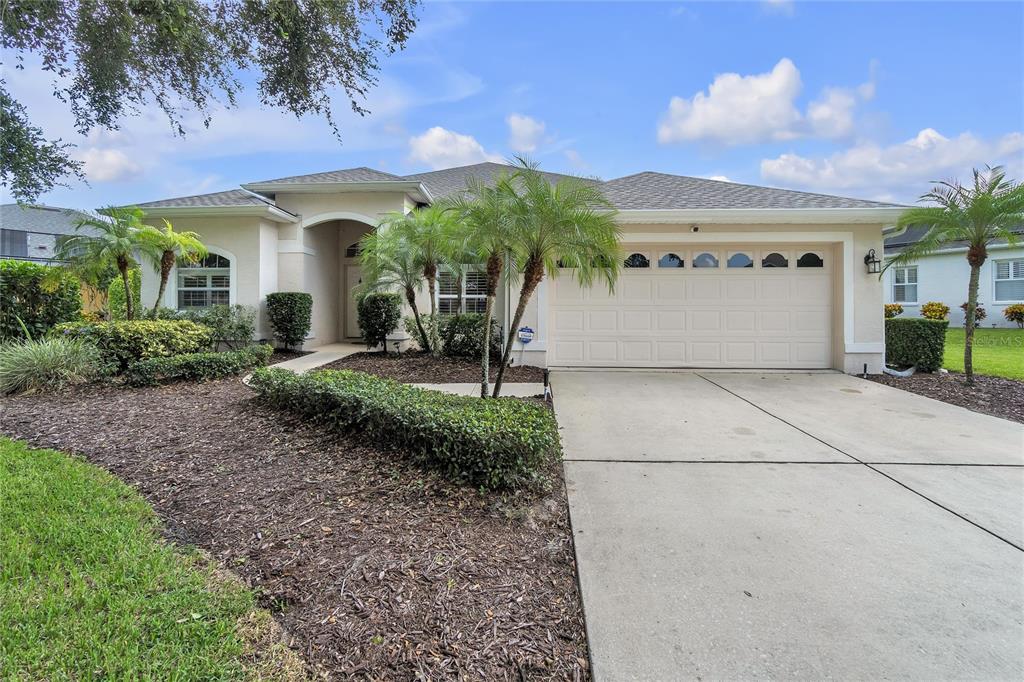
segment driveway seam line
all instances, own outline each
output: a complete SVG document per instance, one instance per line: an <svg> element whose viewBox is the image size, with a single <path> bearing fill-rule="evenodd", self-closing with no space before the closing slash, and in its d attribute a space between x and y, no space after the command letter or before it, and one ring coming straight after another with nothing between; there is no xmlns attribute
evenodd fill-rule
<svg viewBox="0 0 1024 682"><path fill-rule="evenodd" d="M992 463L961 463L861 461L797 460L718 460L648 459L639 460L635 459L611 459L571 458L563 457L563 462L608 463L645 464L762 464L766 465L779 464L797 464L830 465L901 466L948 467L996 468L1024 469L1024 465L1020 464Z"/></svg>
<svg viewBox="0 0 1024 682"><path fill-rule="evenodd" d="M763 408L755 403L709 379L700 373L695 374L715 386L754 407L767 415L776 419L832 449L852 459L925 500L944 510L1024 553L1024 547L992 531L967 517L912 488L881 470L814 435Z"/></svg>

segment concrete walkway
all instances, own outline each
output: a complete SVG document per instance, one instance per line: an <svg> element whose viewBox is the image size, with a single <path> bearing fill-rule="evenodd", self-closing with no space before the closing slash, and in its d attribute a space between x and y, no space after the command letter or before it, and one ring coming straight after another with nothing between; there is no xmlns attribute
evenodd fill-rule
<svg viewBox="0 0 1024 682"><path fill-rule="evenodd" d="M845 375L684 372L559 372L551 374L566 455L566 481L594 674L597 680L796 678L1023 679L1024 668L1024 426Z"/></svg>
<svg viewBox="0 0 1024 682"><path fill-rule="evenodd" d="M286 369L301 374L356 353L367 350L364 345L353 343L332 343L314 348L311 353L274 365L275 368Z"/></svg>

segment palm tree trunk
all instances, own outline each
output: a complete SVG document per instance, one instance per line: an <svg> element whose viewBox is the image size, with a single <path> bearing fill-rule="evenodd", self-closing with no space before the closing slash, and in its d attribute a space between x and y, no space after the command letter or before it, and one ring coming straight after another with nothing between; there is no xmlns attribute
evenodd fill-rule
<svg viewBox="0 0 1024 682"><path fill-rule="evenodd" d="M427 280L430 303L431 317L428 324L430 352L435 354L440 352L440 345L437 330L438 325L437 314L436 287L436 282L437 272L436 265L430 264L424 268L424 275Z"/></svg>
<svg viewBox="0 0 1024 682"><path fill-rule="evenodd" d="M964 360L965 381L966 385L973 385L974 381L973 372L973 343L980 271L980 265L972 262L969 283L969 289L968 302L965 321L965 337Z"/></svg>
<svg viewBox="0 0 1024 682"><path fill-rule="evenodd" d="M489 386L490 346L491 323L496 296L503 264L502 256L495 251L489 255L487 261L487 294L485 311L483 347L482 352L482 361L481 398L487 398Z"/></svg>
<svg viewBox="0 0 1024 682"><path fill-rule="evenodd" d="M415 299L415 292L411 287L407 287L405 291L407 300L413 312L414 320L421 337L427 346L424 350L430 353L430 341L422 322Z"/></svg>
<svg viewBox="0 0 1024 682"><path fill-rule="evenodd" d="M463 277L460 275L456 280L455 284L457 289L456 308L455 314L461 314L463 305Z"/></svg>
<svg viewBox="0 0 1024 682"><path fill-rule="evenodd" d="M158 319L158 311L164 296L169 277L175 261L174 252L166 249L162 254L160 268L160 282L157 296L153 308L154 319Z"/></svg>
<svg viewBox="0 0 1024 682"><path fill-rule="evenodd" d="M524 280L521 289L517 308L510 326L494 387L492 397L499 397L505 371L511 358L512 348L517 330L530 298L543 278L544 272L543 262L536 259L531 256L528 260L524 269Z"/></svg>
<svg viewBox="0 0 1024 682"><path fill-rule="evenodd" d="M117 266L123 282L125 293L125 320L134 320L134 310L133 293L130 286L129 265L127 259L119 257L117 260Z"/></svg>

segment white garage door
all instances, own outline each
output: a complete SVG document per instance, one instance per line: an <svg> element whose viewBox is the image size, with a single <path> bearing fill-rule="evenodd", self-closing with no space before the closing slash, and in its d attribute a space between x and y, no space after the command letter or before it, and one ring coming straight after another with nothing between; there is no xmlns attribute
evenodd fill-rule
<svg viewBox="0 0 1024 682"><path fill-rule="evenodd" d="M574 282L568 270L552 281L550 313L551 332L548 364L554 366L795 368L827 368L831 366L832 308L832 251L826 246L789 247L700 247L628 248L627 264L612 294L604 284L585 289Z"/></svg>

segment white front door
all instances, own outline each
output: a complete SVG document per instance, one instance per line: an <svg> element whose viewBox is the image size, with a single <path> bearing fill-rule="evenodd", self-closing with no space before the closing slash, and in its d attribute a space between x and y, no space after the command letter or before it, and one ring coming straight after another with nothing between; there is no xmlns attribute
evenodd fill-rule
<svg viewBox="0 0 1024 682"><path fill-rule="evenodd" d="M346 287L345 334L346 338L360 338L361 332L358 323L357 307L354 293L355 289L361 282L361 267L357 265L348 265L346 268Z"/></svg>
<svg viewBox="0 0 1024 682"><path fill-rule="evenodd" d="M627 263L611 295L603 284L581 289L567 271L552 281L550 312L551 331L548 364L552 366L796 368L831 368L833 273L831 249L826 245L647 246L626 247Z"/></svg>

